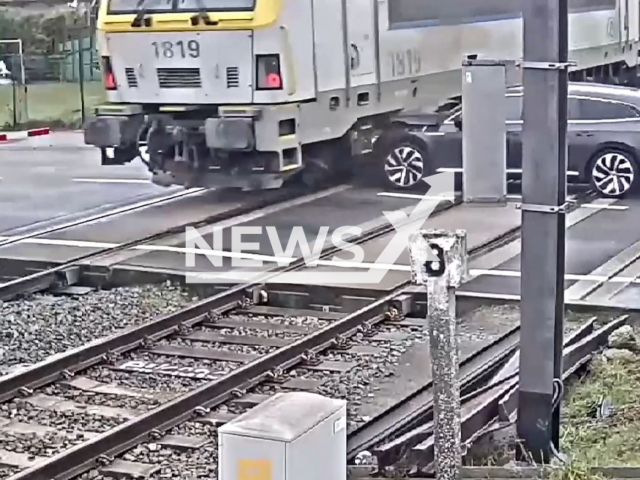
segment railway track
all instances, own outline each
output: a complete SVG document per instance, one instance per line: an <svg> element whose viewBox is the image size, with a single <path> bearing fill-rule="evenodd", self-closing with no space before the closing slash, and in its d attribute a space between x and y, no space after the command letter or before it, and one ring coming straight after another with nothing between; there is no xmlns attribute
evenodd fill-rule
<svg viewBox="0 0 640 480"><path fill-rule="evenodd" d="M197 228L211 224L228 220L265 208L272 207L286 208L289 202L302 199L328 195L338 187L332 187L327 189L311 193L298 189L283 189L255 198L255 196L238 194L238 205L203 218L178 224L166 229L110 247L104 248L66 260L57 265L0 284L0 301L8 301L20 296L56 287L66 286L77 280L82 268L82 263L100 259L121 251L137 247L173 235L183 233L187 227ZM178 200L201 193L204 189L197 189L193 191L187 191L125 207L93 215L63 224L35 230L21 235L8 237L0 241L0 248L7 247L36 238L43 238L51 234L109 219L116 216L129 214L152 207L167 205ZM226 197L235 198L232 193Z"/></svg>
<svg viewBox="0 0 640 480"><path fill-rule="evenodd" d="M429 416L431 406L428 401L420 417L416 415L380 436L380 422L389 427L399 416L383 412L378 419L360 417L357 406L375 393L376 378L385 377L404 349L426 340L426 320L421 318L395 316L391 302L400 291L390 295L350 315L253 305L249 302L222 306L200 317L199 321L162 340L144 342L139 348L106 356L106 360L82 370L62 372L61 378L40 388L21 388L0 405L0 465L4 465L3 478L16 479L109 478L133 477L168 478L214 478L217 464L216 428L280 391L312 391L349 400L349 457L366 447L377 446L390 434L395 437ZM519 327L504 328L487 346L462 359L463 394L470 396L517 349ZM587 335L574 327L571 344ZM417 405L415 396L399 406L407 416L406 404ZM428 397L432 392L429 385L419 393Z"/></svg>
<svg viewBox="0 0 640 480"><path fill-rule="evenodd" d="M298 311L269 312L271 318L247 321L243 312L218 308L215 315L206 315L202 323L168 339L154 343L85 370L81 376L71 376L38 389L28 390L0 406L1 413L11 412L10 424L0 420L0 431L10 431L20 438L47 427L56 429L44 434L42 442L32 440L26 452L9 454L7 449L20 444L14 441L0 443L0 463L13 462L11 474L23 466L22 472L10 478L68 478L103 462L102 473L153 471L155 466L142 460L137 451L151 453L168 449L179 451L182 445L191 445L193 451L211 443L215 427L281 390L313 390L332 396L348 394L356 398L368 375L372 381L374 370L384 369L384 357L393 357L393 347L398 341L411 342L425 338L419 321L394 322L385 315L385 302L381 301L362 311L340 318L336 315L316 314L314 319ZM197 454L187 462L172 469L173 478L186 478L183 474L197 467L203 475L212 474L215 467L215 455L199 463ZM139 443L143 445L125 455L134 465L108 460ZM167 436L158 432L181 424ZM374 367L362 368L373 360ZM353 381L353 377L359 375L362 381Z"/></svg>
<svg viewBox="0 0 640 480"><path fill-rule="evenodd" d="M38 408L42 410L67 408L68 404L59 403L45 392L56 393L82 370L107 368L111 371L124 368L132 370L149 370L149 363L165 365L178 358L188 363L180 368L195 368L194 359L198 359L198 368L209 363L208 370L199 370L189 376L201 375L204 383L180 397L170 400L143 415L123 414L126 423L105 423L111 428L88 439L81 435L83 441L75 448L50 453L51 457L30 468L31 463L17 463L25 459L5 452L5 457L13 457L11 468L23 470L14 478L68 478L93 466L98 459L116 455L142 440L153 431L163 431L203 408L210 408L228 399L235 392L247 390L270 375L276 380L284 369L302 361L309 369L321 372L334 369L336 373L346 373L350 355L372 355L373 344L388 341L390 349L398 339L392 335L400 326L377 333L384 334L338 356L333 352L331 361L318 355L334 344L343 351L350 342L344 336L370 332L374 325L384 321L392 295L378 301L362 310L327 324L318 324L315 330L274 326L267 323L248 325L262 331L261 335L247 336L244 329L231 331L226 338L215 331L221 327L238 329L238 324L211 324L211 319L224 315L253 299L259 283L235 286L225 292L177 313L53 358L2 378L0 388L3 412L12 412L11 418L31 419L30 414L18 415L19 405ZM386 225L365 233L358 240L364 242L389 232L394 227ZM276 269L264 275L277 276L280 271L288 271L304 266L304 260L300 259L287 267ZM327 248L321 254L322 259L335 253L335 248ZM293 342L283 344L283 333L291 334ZM204 348L192 349L190 345L193 341L205 344ZM189 329L198 325L205 326L190 333ZM242 366L229 369L228 364ZM321 314L325 321L328 314ZM84 405L79 411L87 411Z"/></svg>
<svg viewBox="0 0 640 480"><path fill-rule="evenodd" d="M215 427L277 392L286 389L313 390L330 396L347 397L354 406L373 393L367 389L378 375L384 375L390 359L395 359L412 343L425 340L426 331L423 319L397 317L394 300L406 291L406 284L364 308L349 314L279 309L258 305L265 299L259 282L305 265L302 258L287 267L274 269L250 284L239 285L181 311L100 340L0 378L0 462L4 479L67 479L83 474L88 478L152 475L156 478L209 478L216 464ZM363 243L391 231L391 225L365 232L356 243ZM361 431L370 419L353 416L349 429ZM494 341L496 352L500 350L513 334L508 332ZM469 253L476 256L496 246L494 242ZM486 357L476 356L467 361L486 367ZM324 249L321 259L333 255L335 249Z"/></svg>

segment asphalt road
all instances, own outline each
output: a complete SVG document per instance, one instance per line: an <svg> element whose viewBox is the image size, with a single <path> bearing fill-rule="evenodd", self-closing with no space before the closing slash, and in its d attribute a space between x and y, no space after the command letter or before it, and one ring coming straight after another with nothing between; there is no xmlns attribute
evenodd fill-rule
<svg viewBox="0 0 640 480"><path fill-rule="evenodd" d="M565 264L566 274L587 275L604 263L635 243L640 240L640 223L636 221L640 208L640 198L630 198L617 204L629 206L627 210L608 210L604 209L568 229L566 239L566 259ZM520 278L492 275L482 275L465 284L461 289L463 291L487 294L520 295ZM495 270L514 271L520 271L520 254L497 266ZM565 281L565 288L571 287L575 281Z"/></svg>
<svg viewBox="0 0 640 480"><path fill-rule="evenodd" d="M0 144L0 232L5 234L39 222L51 223L68 220L93 209L103 210L182 190L178 187L166 188L150 184L150 177L144 165L139 159L131 164L123 166L104 167L100 165L99 151L82 145L82 135L75 133L63 133L7 144Z"/></svg>

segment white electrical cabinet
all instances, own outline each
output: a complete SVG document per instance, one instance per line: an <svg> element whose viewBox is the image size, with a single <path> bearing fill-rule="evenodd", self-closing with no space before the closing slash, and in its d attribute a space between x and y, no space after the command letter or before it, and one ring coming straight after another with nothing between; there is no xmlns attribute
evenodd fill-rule
<svg viewBox="0 0 640 480"><path fill-rule="evenodd" d="M276 395L221 427L218 431L219 459L218 480L346 480L347 471L346 460L346 401L333 399L307 392L290 392Z"/></svg>

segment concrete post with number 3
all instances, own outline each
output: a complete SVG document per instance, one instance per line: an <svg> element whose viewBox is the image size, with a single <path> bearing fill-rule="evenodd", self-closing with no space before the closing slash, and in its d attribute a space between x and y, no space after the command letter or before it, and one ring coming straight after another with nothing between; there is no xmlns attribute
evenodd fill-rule
<svg viewBox="0 0 640 480"><path fill-rule="evenodd" d="M424 230L411 235L409 249L410 251L413 283L425 286L427 294L427 316L429 328L431 363L434 392L434 443L436 479L441 480L456 480L460 478L461 458L460 389L458 381L459 360L455 308L455 289L460 286L467 276L467 244L465 231Z"/></svg>

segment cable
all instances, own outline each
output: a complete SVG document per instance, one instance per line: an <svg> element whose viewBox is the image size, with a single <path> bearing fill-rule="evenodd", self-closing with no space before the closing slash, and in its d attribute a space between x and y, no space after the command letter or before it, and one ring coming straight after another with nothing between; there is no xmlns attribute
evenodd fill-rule
<svg viewBox="0 0 640 480"><path fill-rule="evenodd" d="M553 381L554 392L554 398L552 404L552 413L557 408L564 394L564 385L563 381L559 378L555 378Z"/></svg>
<svg viewBox="0 0 640 480"><path fill-rule="evenodd" d="M564 394L564 390L565 390L563 381L559 378L555 378L553 381L554 393L551 412L550 425L553 421L553 414L560 403ZM550 449L554 457L555 457L564 465L568 464L562 457L554 445L553 441L549 441Z"/></svg>

